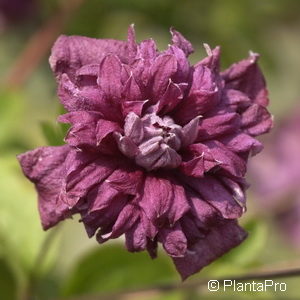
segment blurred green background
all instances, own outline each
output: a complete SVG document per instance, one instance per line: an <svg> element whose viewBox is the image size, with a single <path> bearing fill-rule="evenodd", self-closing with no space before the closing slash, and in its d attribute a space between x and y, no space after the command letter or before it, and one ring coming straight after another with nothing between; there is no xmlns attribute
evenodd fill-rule
<svg viewBox="0 0 300 300"><path fill-rule="evenodd" d="M192 42L196 51L191 57L192 63L204 56L202 43L207 43L213 47L219 44L222 48L222 68L247 56L250 49L261 54L260 64L267 79L271 102L270 109L276 121L286 117L300 99L299 75L300 71L300 1L296 0L133 0L37 0L32 13L26 18L6 19L0 2L0 205L0 300L26 299L103 299L99 296L84 298L83 295L100 295L132 288L139 288L174 282L180 286L180 280L168 258L162 252L154 262L144 253L134 254L128 253L123 249L122 240L99 246L94 239L88 240L82 225L75 220L69 220L60 225L57 232L43 232L40 225L34 188L23 176L15 157L19 153L44 145L62 144L63 130L56 122L56 118L61 109L56 94L56 83L48 65L48 59L52 43L60 33L103 38L126 39L128 24L135 23L138 41L150 37L156 39L160 49L166 48L170 40L169 29L172 25ZM248 199L248 211L241 221L251 234L246 242L202 271L191 279L228 277L264 270L271 270L300 266L299 252L284 242L269 216L256 207L250 192ZM114 299L221 299L300 299L299 284L300 278L279 279L289 285L286 293L210 293L205 285L196 289L182 290L141 292L133 295L118 296ZM21 7L18 3L15 7L20 13Z"/></svg>

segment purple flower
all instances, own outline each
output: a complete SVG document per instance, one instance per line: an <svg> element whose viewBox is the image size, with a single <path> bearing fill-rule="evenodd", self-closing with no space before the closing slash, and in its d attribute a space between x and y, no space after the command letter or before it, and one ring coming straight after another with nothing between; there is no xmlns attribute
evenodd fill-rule
<svg viewBox="0 0 300 300"><path fill-rule="evenodd" d="M172 43L167 50L159 52L152 38L136 44L133 26L129 27L128 41L102 40L76 36L61 36L53 47L50 63L59 83L58 95L68 113L59 117L60 122L70 123L71 127L65 139L67 145L59 147L44 147L20 155L19 159L25 175L35 184L39 195L39 206L43 227L46 229L78 212L89 236L95 235L99 243L125 235L127 249L132 252L147 250L152 257L156 256L157 244L161 243L165 250L172 258L183 279L196 272L243 241L246 236L245 231L237 225L237 220L245 210L245 190L247 186L244 178L248 156L260 152L263 146L252 137L267 132L272 124L272 119L266 108L268 101L264 78L257 65L258 55L251 53L249 57L221 73L219 69L219 47L212 50L206 45L207 57L192 67L186 58L193 52L192 45L177 31L171 29Z"/></svg>
<svg viewBox="0 0 300 300"><path fill-rule="evenodd" d="M300 178L300 107L298 107L275 129L273 133L266 142L266 148L263 154L253 160L250 165L250 173L253 183L253 189L258 205L263 206L266 212L272 214L275 222L284 234L284 237L295 247L300 249L300 190L299 186Z"/></svg>

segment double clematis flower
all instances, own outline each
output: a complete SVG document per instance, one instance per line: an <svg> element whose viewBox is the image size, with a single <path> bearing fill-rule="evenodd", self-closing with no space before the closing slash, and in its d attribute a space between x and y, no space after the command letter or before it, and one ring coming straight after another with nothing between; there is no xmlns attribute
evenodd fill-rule
<svg viewBox="0 0 300 300"><path fill-rule="evenodd" d="M95 235L99 243L125 235L126 247L131 252L147 250L152 258L156 257L158 242L172 258L183 279L196 272L243 241L247 235L236 222L245 210L245 191L247 185L244 179L248 157L261 151L263 146L253 137L268 132L272 125L272 119L266 108L268 101L264 78L257 64L258 54L253 54L221 73L219 66L220 47L211 50L206 44L207 56L192 67L187 58L193 51L192 45L178 32L172 29L172 43L166 51L158 52L155 42L151 39L136 43L133 25L128 30L128 41L95 39L76 36L61 36L54 45L49 62L58 82L58 96L68 113L59 117L59 122L70 123L71 127L65 138L66 145L57 147L42 147L20 155L19 160L25 175L35 184L39 198L39 209L43 228L47 229L75 214L79 214L89 236Z"/></svg>

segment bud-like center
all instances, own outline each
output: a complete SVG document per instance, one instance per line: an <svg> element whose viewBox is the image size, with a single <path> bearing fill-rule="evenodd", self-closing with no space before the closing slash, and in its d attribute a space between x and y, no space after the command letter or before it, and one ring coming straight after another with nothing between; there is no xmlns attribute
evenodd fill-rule
<svg viewBox="0 0 300 300"><path fill-rule="evenodd" d="M124 127L124 137L119 133L114 133L120 150L126 157L134 158L136 163L149 171L161 168L177 168L181 163L181 157L177 152L182 147L184 147L194 142L197 136L199 117L196 118L183 127L178 125L168 116L160 117L154 113L147 114L141 118L132 112L126 116Z"/></svg>

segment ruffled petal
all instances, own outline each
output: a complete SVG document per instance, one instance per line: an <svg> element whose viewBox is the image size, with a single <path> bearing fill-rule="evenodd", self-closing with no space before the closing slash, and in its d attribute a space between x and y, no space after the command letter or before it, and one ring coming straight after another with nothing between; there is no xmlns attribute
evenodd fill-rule
<svg viewBox="0 0 300 300"><path fill-rule="evenodd" d="M113 161L106 156L95 153L90 153L78 152L73 150L68 157L67 163L68 167L65 179L65 184L64 188L66 193L64 195L64 200L69 206L73 206L77 204L81 198L86 197L92 189L96 186L101 184L119 165L117 159Z"/></svg>
<svg viewBox="0 0 300 300"><path fill-rule="evenodd" d="M250 153L251 155L255 155L262 151L263 147L263 146L260 142L249 135L246 134L242 132L241 132L230 135L228 135L219 139L219 141L223 143L228 149L236 153Z"/></svg>
<svg viewBox="0 0 300 300"><path fill-rule="evenodd" d="M172 228L163 228L160 232L158 238L158 239L162 244L167 253L172 257L184 257L185 254L187 250L187 241L186 236L185 236L179 223L175 224Z"/></svg>
<svg viewBox="0 0 300 300"><path fill-rule="evenodd" d="M74 78L75 71L83 66L91 64L99 64L101 61L107 54L112 53L118 56L122 62L128 62L128 46L127 42L109 39L97 39L78 36L69 36L61 35L57 40L54 45L49 59L50 65L54 73L58 76L65 73Z"/></svg>
<svg viewBox="0 0 300 300"><path fill-rule="evenodd" d="M156 101L161 98L162 98L166 90L170 80L172 76L176 72L177 68L177 62L174 56L170 55L161 55L156 58L156 59L151 67L152 81L152 93L156 100Z"/></svg>
<svg viewBox="0 0 300 300"><path fill-rule="evenodd" d="M18 159L25 175L28 179L34 183L38 193L38 204L42 225L45 230L53 226L62 220L72 215L71 210L73 206L70 206L62 200L61 195L64 191L64 183L66 172L66 160L71 148L67 146L61 146L59 147L46 147L38 148L32 151L27 152L18 156Z"/></svg>
<svg viewBox="0 0 300 300"><path fill-rule="evenodd" d="M121 98L121 94L123 89L122 85L121 78L122 67L121 62L116 55L108 54L110 55L105 56L101 62L99 72L98 84L101 89L106 97L112 101L116 101Z"/></svg>
<svg viewBox="0 0 300 300"><path fill-rule="evenodd" d="M149 219L155 224L161 224L165 223L168 217L168 212L172 204L173 194L174 194L171 183L167 180L162 178L158 178L148 175L145 180L142 199L139 203L140 207L142 208Z"/></svg>
<svg viewBox="0 0 300 300"><path fill-rule="evenodd" d="M193 75L193 79L191 87L187 99L181 102L176 111L173 115L176 120L181 124L185 124L189 121L197 116L202 115L216 106L219 100L218 89L214 79L213 74L209 68L200 65L195 68Z"/></svg>
<svg viewBox="0 0 300 300"><path fill-rule="evenodd" d="M236 132L239 129L240 125L240 117L238 114L234 113L224 113L226 114L222 114L203 119L199 126L199 131L197 139L197 141L208 140L213 139L217 137L220 137L227 134Z"/></svg>
<svg viewBox="0 0 300 300"><path fill-rule="evenodd" d="M171 28L170 30L172 37L172 42L174 46L176 46L182 50L185 54L187 56L194 52L194 50L192 45L189 41L184 38L182 34L175 30L176 29Z"/></svg>
<svg viewBox="0 0 300 300"><path fill-rule="evenodd" d="M268 112L266 108L262 106L257 104L254 104L248 108L241 116L241 121L242 127L247 134L254 136L260 135L269 132L270 130L273 126L273 119L272 115Z"/></svg>
<svg viewBox="0 0 300 300"><path fill-rule="evenodd" d="M191 177L187 178L183 178L184 182L190 187L197 193L199 193L199 197L206 201L211 205L217 209L225 219L235 219L240 218L243 212L243 208L239 204L234 198L232 194L226 189L218 179L206 174L205 178L195 178Z"/></svg>
<svg viewBox="0 0 300 300"><path fill-rule="evenodd" d="M259 55L251 52L248 58L232 65L226 70L222 74L222 76L225 81L225 87L233 89L238 90L244 93L255 103L263 106L267 106L269 101L268 97L268 93L264 77L257 63Z"/></svg>
<svg viewBox="0 0 300 300"><path fill-rule="evenodd" d="M201 269L209 264L233 248L237 246L246 238L247 234L241 227L239 227L236 221L230 221L228 220L217 226L212 227L209 233L203 239L199 239L198 243L194 244L192 248L188 250L186 255L183 257L174 257L173 260L177 269L181 276L183 280L195 273L200 271Z"/></svg>
<svg viewBox="0 0 300 300"><path fill-rule="evenodd" d="M147 238L143 227L141 223L140 222L136 222L134 226L129 230L125 233L126 245L127 249L131 252L135 252L144 250L147 246Z"/></svg>
<svg viewBox="0 0 300 300"><path fill-rule="evenodd" d="M82 149L86 148L93 150L98 150L103 153L111 154L115 154L114 147L109 150L109 141L107 141L108 136L115 132L120 132L121 130L119 124L114 122L102 119L102 114L97 112L87 111L77 111L62 115L58 119L60 122L73 124L72 125L65 138L65 141L71 146ZM115 140L111 137L111 144Z"/></svg>

